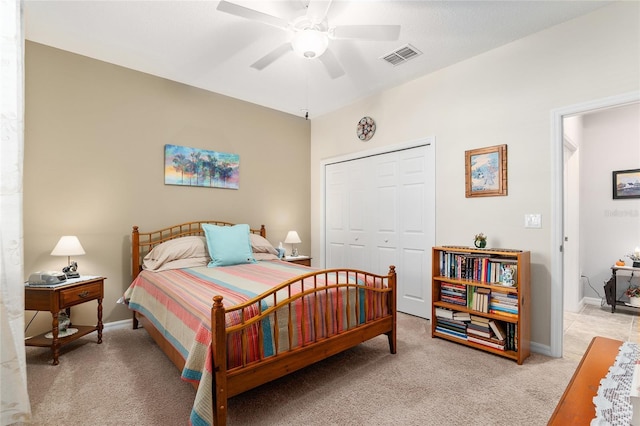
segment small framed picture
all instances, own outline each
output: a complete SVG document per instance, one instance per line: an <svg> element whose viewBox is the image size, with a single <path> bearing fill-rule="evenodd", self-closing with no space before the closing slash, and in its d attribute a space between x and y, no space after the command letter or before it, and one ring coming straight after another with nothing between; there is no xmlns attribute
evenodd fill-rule
<svg viewBox="0 0 640 426"><path fill-rule="evenodd" d="M466 198L473 197L502 196L507 196L507 144L484 148L465 151L465 181L466 189L465 194Z"/></svg>
<svg viewBox="0 0 640 426"><path fill-rule="evenodd" d="M612 185L613 199L621 199L640 198L640 169L633 169L629 170L612 171Z"/></svg>

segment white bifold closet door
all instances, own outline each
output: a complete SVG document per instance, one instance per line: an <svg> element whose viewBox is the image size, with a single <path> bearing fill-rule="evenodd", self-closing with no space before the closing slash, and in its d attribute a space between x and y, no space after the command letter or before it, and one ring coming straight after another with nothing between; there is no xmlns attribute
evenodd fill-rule
<svg viewBox="0 0 640 426"><path fill-rule="evenodd" d="M431 290L431 249L435 240L435 189L434 152L433 145L425 145L346 161L332 163L325 166L325 263L327 268L347 267L386 275L390 265L396 265L398 288L398 311L426 318L430 318Z"/></svg>

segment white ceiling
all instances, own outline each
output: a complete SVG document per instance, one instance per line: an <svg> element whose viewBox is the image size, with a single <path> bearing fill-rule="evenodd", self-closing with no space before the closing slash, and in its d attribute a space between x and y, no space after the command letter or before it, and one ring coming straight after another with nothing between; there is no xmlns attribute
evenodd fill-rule
<svg viewBox="0 0 640 426"><path fill-rule="evenodd" d="M94 1L24 0L26 39L296 115L304 116L306 108L311 118L330 112L364 97L474 56L602 7L609 1L424 1L381 0L357 1L333 0L327 15L329 26L363 24L400 24L400 39L393 41L330 40L329 48L347 73L339 78L331 79L320 61L299 58L291 51L261 71L250 67L256 60L292 38L285 30L218 11L218 1ZM289 20L305 14L305 0L256 1L228 0L241 5ZM393 66L379 58L408 43L423 54L399 66Z"/></svg>

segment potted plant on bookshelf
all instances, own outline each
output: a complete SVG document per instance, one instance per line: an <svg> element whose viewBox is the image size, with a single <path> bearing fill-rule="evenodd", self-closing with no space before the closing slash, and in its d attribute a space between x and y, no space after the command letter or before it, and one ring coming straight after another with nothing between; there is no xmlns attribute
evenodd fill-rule
<svg viewBox="0 0 640 426"><path fill-rule="evenodd" d="M640 286L629 286L625 292L625 296L629 297L629 303L631 306L640 307Z"/></svg>
<svg viewBox="0 0 640 426"><path fill-rule="evenodd" d="M484 248L486 247L486 243L487 237L482 233L478 233L480 234L476 234L474 238L474 243L475 247L480 248Z"/></svg>

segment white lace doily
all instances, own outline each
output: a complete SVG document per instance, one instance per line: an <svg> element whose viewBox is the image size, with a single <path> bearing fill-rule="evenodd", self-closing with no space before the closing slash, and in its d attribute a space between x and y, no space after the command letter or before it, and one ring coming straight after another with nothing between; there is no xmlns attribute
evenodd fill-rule
<svg viewBox="0 0 640 426"><path fill-rule="evenodd" d="M634 368L637 361L640 357L640 345L632 342L624 342L620 349L613 366L610 367L606 377L601 380L597 394L593 399L596 413L596 417L591 422L591 426L629 426L631 421L632 413L632 406L630 400L630 395L632 384Z"/></svg>
<svg viewBox="0 0 640 426"><path fill-rule="evenodd" d="M78 329L72 328L68 328L64 331L59 331L58 336L58 338L61 338L70 336L78 332ZM45 337L51 339L53 338L53 334L54 333L50 332L46 334L45 333Z"/></svg>

